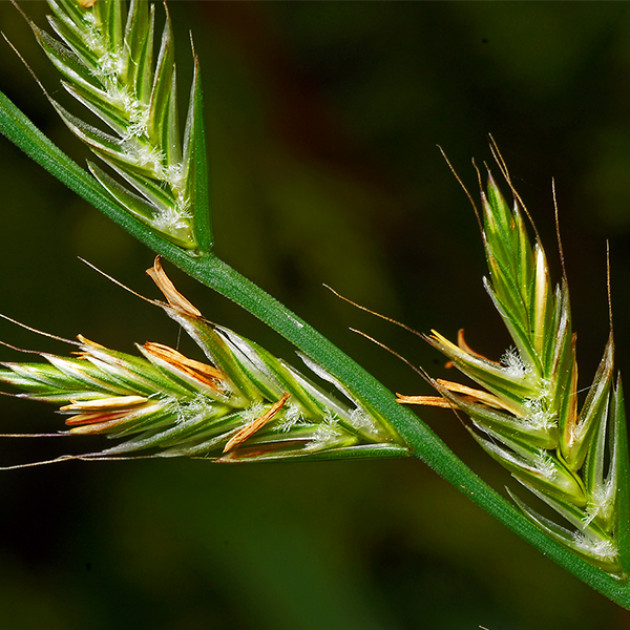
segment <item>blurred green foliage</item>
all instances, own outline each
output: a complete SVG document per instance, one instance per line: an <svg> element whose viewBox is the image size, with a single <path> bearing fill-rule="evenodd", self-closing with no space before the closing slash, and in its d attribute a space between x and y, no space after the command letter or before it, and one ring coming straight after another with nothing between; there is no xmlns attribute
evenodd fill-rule
<svg viewBox="0 0 630 630"><path fill-rule="evenodd" d="M554 246L550 178L555 176L582 369L588 381L606 340L605 239L610 239L620 368L627 368L630 256L630 6L625 3L335 3L177 2L170 5L178 37L181 78L188 74L187 31L191 27L204 72L217 248L223 257L320 329L394 390L426 394L426 386L401 363L346 330L357 326L430 369L441 370L438 357L419 341L338 301L321 286L323 281L356 300L424 331L436 325L449 337L465 325L470 344L492 357L508 344L479 282L485 266L474 215L434 147L440 143L472 190L476 185L469 157L488 160L487 132L494 134L551 253ZM501 527L418 462L221 466L185 461L72 464L2 474L0 481L0 626L23 629L128 628L183 629L487 628L491 630L626 628L628 615L553 565ZM67 338L79 333L125 351L148 339L176 345L179 332L161 314L95 274L75 259L79 254L141 292L155 294L143 273L152 255L69 193L4 141L0 153L1 312ZM87 156L58 120L19 60L4 46L0 59L0 86L50 137L81 163ZM293 361L292 349L236 307L173 272L178 287L207 315ZM471 441L455 418L444 411L425 416L463 460L500 489L507 479ZM26 26L8 2L0 2L0 25L57 98L64 98ZM50 429L60 424L47 407L6 398L1 413L6 430ZM2 440L2 462L24 461L58 451L61 445ZM0 338L28 348L61 351L59 345L2 322ZM24 8L41 21L45 4L29 1Z"/></svg>

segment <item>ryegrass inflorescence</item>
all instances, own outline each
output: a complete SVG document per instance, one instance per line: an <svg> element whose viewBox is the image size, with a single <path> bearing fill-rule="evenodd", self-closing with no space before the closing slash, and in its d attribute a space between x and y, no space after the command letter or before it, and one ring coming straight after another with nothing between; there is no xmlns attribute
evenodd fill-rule
<svg viewBox="0 0 630 630"><path fill-rule="evenodd" d="M285 362L275 357L257 344L226 328L209 323L194 306L175 289L162 268L158 258L149 272L168 302L149 300L182 326L199 346L209 362L192 359L165 345L149 341L139 346L140 357L112 350L79 335L71 358L42 353L45 363L4 362L0 371L0 382L25 391L21 396L60 405L67 429L62 435L103 435L117 443L97 451L75 456L63 456L55 460L183 456L231 462L292 459L297 458L394 457L407 455L408 451L381 417L351 394L323 369L305 358L306 365L318 376L336 385L344 399L338 399Z"/></svg>
<svg viewBox="0 0 630 630"><path fill-rule="evenodd" d="M143 0L131 0L130 4L117 0L103 0L82 4L74 0L47 0L52 13L47 17L54 36L28 20L43 50L63 77L62 84L66 91L102 123L101 128L90 124L70 112L54 99L48 98L70 130L91 148L109 170L89 162L90 171L115 200L134 216L179 246L190 249L207 249L211 244L207 222L207 191L199 195L200 178L207 179L201 86L196 58L186 123L182 139L178 111L177 78L172 31L168 10L156 59L156 6Z"/></svg>
<svg viewBox="0 0 630 630"><path fill-rule="evenodd" d="M468 431L489 455L502 464L530 493L548 505L561 519L547 518L509 489L509 494L526 515L553 538L613 575L629 572L623 561L620 539L627 530L628 508L618 494L621 487L627 486L628 458L621 378L614 373L614 347L612 329L602 359L582 406L578 405L576 334L572 331L568 286L564 272L560 284L552 286L546 257L538 235L531 241L526 228L527 211L513 188L499 152L493 147L500 168L515 197L510 208L489 172L486 191L482 191L482 235L489 272L483 283L514 343L497 363L477 353L468 346L461 330L456 344L434 331L425 339L448 358L450 363L484 389L479 389L442 379L428 378L441 397L399 396L399 403L447 406L464 413L473 421Z"/></svg>

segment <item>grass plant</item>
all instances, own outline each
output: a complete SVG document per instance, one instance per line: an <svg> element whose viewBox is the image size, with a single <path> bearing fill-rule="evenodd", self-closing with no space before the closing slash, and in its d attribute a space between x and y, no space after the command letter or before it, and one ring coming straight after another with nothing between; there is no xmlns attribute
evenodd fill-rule
<svg viewBox="0 0 630 630"><path fill-rule="evenodd" d="M61 405L68 428L63 434L100 434L116 441L113 446L69 458L98 459L110 457L203 457L221 461L252 461L268 459L416 456L499 520L573 574L630 610L630 545L628 455L621 381L614 371L613 331L585 402L578 404L576 345L571 323L566 277L553 286L540 238L528 238L528 215L498 154L498 164L515 200L510 208L491 176L482 196L482 232L489 269L486 287L516 346L495 363L468 348L462 333L456 345L435 331L426 339L478 386L428 378L439 397L398 397L306 323L214 255L209 202L201 71L196 56L185 122L181 126L177 109L177 78L169 13L142 0L83 0L48 0L50 33L29 21L39 44L59 72L65 89L97 123L90 123L48 97L65 123L99 160L84 170L60 151L0 92L0 131L58 179L158 254L197 280L242 306L296 346L311 371L340 390L343 401L254 343L208 320L174 288L157 259L150 273L168 302L153 301L199 344L208 361L193 360L155 341L139 346L141 357L118 353L79 336L73 357L42 355L43 361L4 364L0 379L31 397ZM511 489L512 503L477 477L421 420L400 403L436 404L456 409L470 418L469 431L490 456L507 468L530 496L547 504L559 518L549 518Z"/></svg>

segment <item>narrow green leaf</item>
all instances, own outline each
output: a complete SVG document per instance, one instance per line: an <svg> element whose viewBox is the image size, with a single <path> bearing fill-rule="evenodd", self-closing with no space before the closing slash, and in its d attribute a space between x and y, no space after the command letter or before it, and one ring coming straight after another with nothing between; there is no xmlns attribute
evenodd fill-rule
<svg viewBox="0 0 630 630"><path fill-rule="evenodd" d="M518 417L498 410L492 409L484 405L470 402L463 397L455 395L437 382L430 382L438 392L445 398L451 401L460 409L475 421L479 426L486 427L503 436L514 438L540 448L549 449L555 448L558 443L557 430L555 426L544 426L532 424L526 417Z"/></svg>
<svg viewBox="0 0 630 630"><path fill-rule="evenodd" d="M151 97L153 73L153 51L155 36L155 5L151 3L149 16L150 20L148 32L143 41L142 47L136 62L137 64L137 82L136 93L139 100L149 106Z"/></svg>
<svg viewBox="0 0 630 630"><path fill-rule="evenodd" d="M109 101L104 93L94 90L89 90L81 86L71 84L62 80L62 84L68 93L110 127L113 131L117 132L120 136L124 135L129 124L128 120L121 109Z"/></svg>
<svg viewBox="0 0 630 630"><path fill-rule="evenodd" d="M48 16L48 22L59 37L84 65L89 68L94 72L98 69L98 59L88 47L84 43L82 38L77 37L77 27L68 21L55 19L53 16Z"/></svg>
<svg viewBox="0 0 630 630"><path fill-rule="evenodd" d="M154 215L161 212L168 213L173 212L173 199L170 193L153 180L136 174L130 169L121 168L117 162L103 157L103 161L143 196L154 209Z"/></svg>
<svg viewBox="0 0 630 630"><path fill-rule="evenodd" d="M74 30L79 30L86 27L87 24L85 19L86 11L81 7L80 3L73 0L48 0L48 5L50 8L59 19L64 21L70 27Z"/></svg>
<svg viewBox="0 0 630 630"><path fill-rule="evenodd" d="M140 0L131 0L129 7L124 39L124 52L127 56L126 72L122 79L124 84L131 87L134 93L138 93L137 87L140 69L140 65L146 52L145 46L149 32L149 26L153 23L149 20L148 7L148 3Z"/></svg>
<svg viewBox="0 0 630 630"><path fill-rule="evenodd" d="M585 482L587 493L591 500L587 510L589 519L593 519L609 532L612 531L614 512L618 487L618 480L617 476L619 465L617 460L619 455L616 449L616 427L612 416L609 422L609 407L607 398L605 407L587 453L582 475ZM606 448L608 436L610 445L608 471L606 475L604 469L604 461L607 455Z"/></svg>
<svg viewBox="0 0 630 630"><path fill-rule="evenodd" d="M542 374L542 365L534 347L531 341L531 337L528 329L523 327L523 322L512 316L510 312L499 297L494 292L492 287L488 281L484 278L484 285L487 292L505 325L524 362L534 370L538 376Z"/></svg>
<svg viewBox="0 0 630 630"><path fill-rule="evenodd" d="M599 365L593 382L576 423L569 423L564 427L561 448L562 453L568 466L574 470L579 470L584 462L592 433L597 430L598 423L602 421L603 414L608 402L608 397L612 382L614 347L613 338L611 333L602 359Z"/></svg>
<svg viewBox="0 0 630 630"><path fill-rule="evenodd" d="M300 461L325 461L338 460L388 458L398 458L405 457L405 451L401 447L386 445L371 446L369 445L357 445L353 446L348 446L335 449L326 449L318 451L312 451L304 449L287 452L278 453L270 452L253 457L249 456L248 461L268 462L273 461L281 462L284 461L294 461L299 458ZM237 463L241 460L237 457L228 459L219 460L226 463Z"/></svg>
<svg viewBox="0 0 630 630"><path fill-rule="evenodd" d="M197 343L206 356L223 372L230 385L234 396L247 400L254 400L260 397L260 393L248 378L247 373L237 361L224 340L213 328L198 317L187 316L165 305L164 310L169 316L180 324Z"/></svg>
<svg viewBox="0 0 630 630"><path fill-rule="evenodd" d="M292 399L301 403L309 413L320 413L324 410L317 407L313 407L307 396L302 395L301 387L296 383L295 379L287 378L287 374L279 375L282 370L279 360L258 345L251 341L247 340L231 331L220 327L215 327L220 337L225 337L225 341L229 344L235 361L248 380L258 388L268 400L277 400L287 389L287 384L291 383Z"/></svg>
<svg viewBox="0 0 630 630"><path fill-rule="evenodd" d="M110 49L113 54L121 59L121 52L124 48L123 25L126 21L126 11L127 3L119 0L110 0L111 6L110 14L107 23L109 33Z"/></svg>
<svg viewBox="0 0 630 630"><path fill-rule="evenodd" d="M616 516L615 531L618 542L620 561L626 582L630 573L630 451L628 441L623 389L620 375L618 375L612 398L612 412L611 421L613 428L614 440L612 446L617 467L616 473L618 488L616 499Z"/></svg>
<svg viewBox="0 0 630 630"><path fill-rule="evenodd" d="M580 536L564 527L541 515L522 501L517 495L508 489L508 492L512 499L528 517L549 535L553 539L563 544L607 572L615 574L619 572L621 568L617 551L610 544L609 539L605 532L598 529L591 528ZM577 527L580 521L580 512L568 505L562 505L544 494L536 491L532 488L527 488L535 494Z"/></svg>
<svg viewBox="0 0 630 630"><path fill-rule="evenodd" d="M99 182L119 204L144 221L149 223L153 218L155 208L138 195L133 194L111 177L102 169L91 162L88 162L88 166L93 175Z"/></svg>
<svg viewBox="0 0 630 630"><path fill-rule="evenodd" d="M97 88L102 88L103 84L90 70L75 53L60 43L46 32L31 23L31 27L44 51L55 66L63 76L69 80L80 84Z"/></svg>
<svg viewBox="0 0 630 630"><path fill-rule="evenodd" d="M208 166L203 96L198 58L194 55L194 71L184 139L184 164L190 164L190 170L188 176L188 196L190 200L193 216L193 224L195 239L201 252L211 252L213 245L213 236L212 232Z"/></svg>
<svg viewBox="0 0 630 630"><path fill-rule="evenodd" d="M177 91L176 70L173 70L168 109L163 126L164 130L164 138L162 143L166 148L166 167L182 168L182 157L178 110L177 103Z"/></svg>
<svg viewBox="0 0 630 630"><path fill-rule="evenodd" d="M544 493L566 502L582 507L586 502L585 492L581 481L557 459L550 457L546 450L529 445L517 439L513 439L500 434L489 427L477 425L490 439L479 434L471 429L467 430L488 454L503 465L518 479L529 485L539 489Z"/></svg>
<svg viewBox="0 0 630 630"><path fill-rule="evenodd" d="M126 387L132 386L137 393L145 395L154 394L157 389L168 395L181 396L188 393L188 389L178 384L171 379L165 379L162 373L144 360L135 356L99 346L90 346L90 353L85 358L91 363L102 373L106 373L109 380L116 382L118 385Z"/></svg>
<svg viewBox="0 0 630 630"><path fill-rule="evenodd" d="M170 93L174 71L174 51L170 16L166 8L166 19L152 87L148 131L148 136L153 144L160 145L161 136L161 130L164 126L166 117L169 110Z"/></svg>
<svg viewBox="0 0 630 630"><path fill-rule="evenodd" d="M122 47L123 41L122 35L123 11L125 3L118 0L98 0L91 9L96 19L106 35L105 40L108 48L107 52L117 57L119 51Z"/></svg>
<svg viewBox="0 0 630 630"><path fill-rule="evenodd" d="M517 321L519 326L529 333L530 328L528 306L521 291L521 287L517 283L517 279L513 277L511 269L502 261L495 256L491 255L488 258L488 264L493 291L505 306L506 310L510 315L512 319Z"/></svg>
<svg viewBox="0 0 630 630"><path fill-rule="evenodd" d="M131 161L127 150L123 148L121 141L117 138L100 130L86 123L69 112L53 99L51 102L67 127L80 139L94 149L123 162Z"/></svg>

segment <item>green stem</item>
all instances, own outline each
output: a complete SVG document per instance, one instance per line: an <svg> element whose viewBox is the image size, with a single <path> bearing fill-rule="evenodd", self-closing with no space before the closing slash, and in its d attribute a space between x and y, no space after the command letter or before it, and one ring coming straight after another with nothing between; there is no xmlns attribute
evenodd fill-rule
<svg viewBox="0 0 630 630"><path fill-rule="evenodd" d="M264 291L218 258L211 256L193 262L183 253L171 259L173 263L202 283L235 302L264 322L331 373L359 398L366 401L387 420L404 441L412 453L499 521L579 578L625 608L630 609L630 588L603 571L594 567L550 539L534 525L514 506L492 489L461 461L431 429L407 408L396 403L394 396L386 387L322 335Z"/></svg>
<svg viewBox="0 0 630 630"><path fill-rule="evenodd" d="M441 476L502 523L584 582L625 608L630 609L630 584L621 582L584 561L550 539L519 512L517 508L493 490L451 452L435 433L407 408L397 404L391 392L376 379L319 333L264 291L212 254L197 257L176 247L119 208L95 180L51 143L4 95L0 93L0 132L71 189L92 204L154 251L160 254L205 285L237 303L288 340L336 377L358 397L386 419L404 441L414 456L422 460Z"/></svg>

